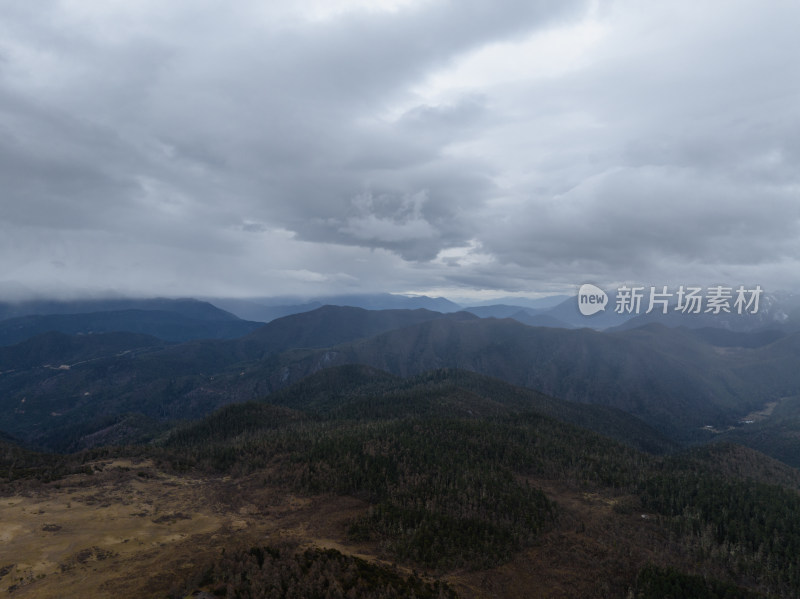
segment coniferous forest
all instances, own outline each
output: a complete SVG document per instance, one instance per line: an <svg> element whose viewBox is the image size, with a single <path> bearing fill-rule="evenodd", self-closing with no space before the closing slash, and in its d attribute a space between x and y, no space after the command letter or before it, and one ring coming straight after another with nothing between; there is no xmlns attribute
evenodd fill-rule
<svg viewBox="0 0 800 599"><path fill-rule="evenodd" d="M190 484L209 489L191 495L204 506L161 512L152 499L132 514L158 526L186 527L185 537L200 512L254 514L249 526L269 526L270 534L244 536L235 517L176 565L181 575L153 577L148 589L163 596L278 597L427 597L539 596L648 597L794 597L800 595L800 475L794 468L721 437L716 443L683 445L629 414L610 407L572 403L466 370L443 368L403 377L363 365L350 364L320 369L255 401L231 402L201 417L160 422L149 429L148 441L99 446L58 454L28 449L10 435L1 440L0 471L5 497L48 497L54 494L88 493L85 505L107 507L114 501L99 499L102 487L139 488L168 480L175 489ZM48 576L7 558L0 566L6 590L34 589ZM90 564L120 560L123 554L92 544L59 566L63 573L77 573ZM302 506L346 506L334 524L321 520L313 534L302 521ZM149 422L133 414L110 418L104 426L114 429ZM291 538L282 537L281 517L300 519ZM54 521L40 525L40 530L58 536L66 527ZM535 584L520 574L531 566L538 573Z"/></svg>

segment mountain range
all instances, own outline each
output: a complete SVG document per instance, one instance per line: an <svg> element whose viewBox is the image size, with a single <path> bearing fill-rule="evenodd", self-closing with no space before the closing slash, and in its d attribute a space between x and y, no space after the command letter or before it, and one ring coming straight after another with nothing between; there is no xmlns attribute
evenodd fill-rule
<svg viewBox="0 0 800 599"><path fill-rule="evenodd" d="M156 421L195 418L225 404L265 397L325 368L350 364L362 364L404 378L447 367L482 374L564 400L613 408L634 416L675 443L698 442L740 429L749 414L772 402L789 402L798 394L800 379L796 366L800 349L800 334L781 331L735 332L718 329L685 329L653 324L635 329L604 332L527 326L514 319L480 318L469 312L440 313L422 309L372 311L354 307L328 306L274 320L239 338L194 340L180 343L134 333L75 335L46 333L0 351L0 429L31 442L54 448L81 442L76 438L123 421L129 429L131 415L137 414Z"/></svg>
<svg viewBox="0 0 800 599"><path fill-rule="evenodd" d="M43 596L199 596L265 596L276 583L313 597L319 588L349 589L351 596L498 597L556 596L605 597L795 597L800 590L796 557L800 547L800 370L800 333L787 326L671 326L643 319L641 327L568 328L577 308L573 299L541 308L504 304L437 310L324 305L260 323L246 320L205 301L175 300L59 304L51 314L21 314L47 305L8 308L0 329L8 344L0 347L0 490L8 499L0 508L7 557L0 558L0 590ZM764 318L776 323L774 304Z"/></svg>

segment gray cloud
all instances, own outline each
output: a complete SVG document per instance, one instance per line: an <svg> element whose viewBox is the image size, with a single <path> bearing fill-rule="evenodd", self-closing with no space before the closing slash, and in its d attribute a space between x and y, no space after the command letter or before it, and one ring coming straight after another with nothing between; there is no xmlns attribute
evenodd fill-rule
<svg viewBox="0 0 800 599"><path fill-rule="evenodd" d="M46 291L113 288L124 292L260 295L302 292L472 290L525 291L636 279L663 285L682 278L745 281L764 277L764 284L798 286L800 117L796 24L799 10L792 2L778 2L769 10L745 1L691 5L680 2L635 3L436 1L410 3L391 10L352 8L324 17L279 3L221 2L62 3L54 1L0 7L0 251L0 286Z"/></svg>

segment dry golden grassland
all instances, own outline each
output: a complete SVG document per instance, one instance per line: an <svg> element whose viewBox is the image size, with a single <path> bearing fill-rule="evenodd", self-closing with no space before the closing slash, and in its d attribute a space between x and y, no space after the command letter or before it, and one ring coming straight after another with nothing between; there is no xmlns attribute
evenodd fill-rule
<svg viewBox="0 0 800 599"><path fill-rule="evenodd" d="M226 549L290 541L299 545L331 548L372 561L392 563L376 544L353 544L347 540L347 524L367 509L366 503L351 497L322 496L304 497L289 493L271 481L269 472L262 471L244 478L177 475L163 471L149 461L118 459L92 463L95 473L73 475L52 483L18 482L0 488L0 592L15 598L124 598L163 597ZM452 571L443 576L462 597L481 599L493 597L606 597L624 587L639 567L657 556L667 542L656 523L637 512L622 515L613 505L620 500L545 481L530 481L539 486L559 505L559 522L542 536L541 543L504 565L485 571Z"/></svg>
<svg viewBox="0 0 800 599"><path fill-rule="evenodd" d="M223 478L172 475L155 468L150 461L111 460L94 463L95 475L78 474L50 484L30 483L0 488L0 592L12 591L14 597L47 598L84 596L117 598L165 595L176 581L232 543L264 543L287 537L304 544L314 540L323 546L328 535L332 547L343 548L335 537L341 537L346 521L365 507L359 501L343 498L301 498L264 485L264 476L236 481Z"/></svg>

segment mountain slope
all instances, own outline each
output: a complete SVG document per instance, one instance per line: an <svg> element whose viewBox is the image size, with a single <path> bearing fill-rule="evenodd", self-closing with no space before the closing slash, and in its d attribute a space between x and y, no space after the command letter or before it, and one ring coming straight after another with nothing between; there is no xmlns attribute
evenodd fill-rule
<svg viewBox="0 0 800 599"><path fill-rule="evenodd" d="M456 320L468 320L477 318L470 314L461 312L446 315L425 309L407 310L369 310L353 307L328 305L305 313L287 316L273 321L256 330L237 344L244 355L251 359L257 359L269 354L292 348L317 348L328 347L392 330L442 318Z"/></svg>
<svg viewBox="0 0 800 599"><path fill-rule="evenodd" d="M69 456L36 455L0 441L0 480L11 491L0 507L0 520L15 523L3 546L14 559L0 567L0 589L33 596L139 597L144 596L267 596L274 581L302 582L307 597L341 587L352 596L353 560L332 571L284 541L338 551L326 553L332 559L349 554L381 564L398 563L408 587L401 594L424 593L413 570L449 583L430 596L451 596L449 588L466 598L545 596L615 597L695 596L757 598L759 592L789 599L799 592L797 554L800 543L798 474L753 451L729 445L694 450L675 455L654 456L547 415L547 411L569 415L589 410L590 422L631 424L633 419L614 410L566 403L474 373L441 369L404 379L359 364L321 371L266 398L284 405L251 402L226 406L198 422L184 424L147 447L104 448ZM390 573L360 568L366 585L382 587Z"/></svg>
<svg viewBox="0 0 800 599"><path fill-rule="evenodd" d="M501 304L490 304L492 305L465 307L463 310L482 318L508 318L513 316L511 315L521 312L525 312L525 308L517 305Z"/></svg>
<svg viewBox="0 0 800 599"><path fill-rule="evenodd" d="M124 332L93 335L69 335L57 332L48 332L29 339L12 347L0 347L0 372L7 374L16 371L48 366L58 369L60 365L68 366L62 370L69 370L69 366L110 356L131 358L136 351L161 349L165 345L163 341L151 336Z"/></svg>
<svg viewBox="0 0 800 599"><path fill-rule="evenodd" d="M122 299L105 299L65 301L51 300L37 300L17 302L0 302L0 320L32 315L80 314L109 311L140 310L170 312L180 314L186 317L202 320L239 320L236 316L207 302L189 298L180 299L160 298L126 298Z"/></svg>
<svg viewBox="0 0 800 599"><path fill-rule="evenodd" d="M201 415L221 405L266 396L327 367L358 363L404 377L442 368L453 368L481 373L561 399L624 410L676 441L698 441L715 436L705 425L721 430L734 425L747 413L779 398L800 393L800 374L795 366L800 355L800 335L789 335L755 347L719 347L692 332L655 325L614 333L529 327L513 320L480 319L467 313L442 314L425 311L368 311L355 308L328 307L278 320L241 339L226 341L196 341L128 355L107 354L89 363L73 365L69 370L39 370L0 376L0 428L31 442L33 430L40 439L50 438L71 419L94 417L105 419L136 411L158 420Z"/></svg>
<svg viewBox="0 0 800 599"><path fill-rule="evenodd" d="M389 294L362 294L352 295L323 296L310 298L257 298L247 299L213 298L208 300L214 304L228 310L243 319L267 322L286 316L310 311L326 305L361 308L371 310L410 310L423 309L445 313L457 311L460 309L458 305L444 298L439 297L435 298L424 296L409 296Z"/></svg>
<svg viewBox="0 0 800 599"><path fill-rule="evenodd" d="M664 584L695 590L689 597L709 588L731 597L758 597L738 585L784 597L797 596L796 548L800 542L800 498L794 489L795 477L763 456L738 448L722 448L663 458L646 455L584 430L529 411L478 415L453 409L448 417L437 411L441 400L455 399L451 393L435 394L421 388L410 397L413 379L393 389L391 377L377 376L384 393L367 393L364 386L375 373L360 367L350 372L340 368L306 383L315 404L332 415L337 401L325 401L324 387L349 381L373 402L351 418L319 418L320 413L282 427L274 421L274 408L269 408L260 427L255 406L244 411L247 427L235 427L238 407L228 407L166 439L165 449L174 461L240 477L268 475L270 481L284 481L297 492L350 496L370 506L347 523L347 542L357 543L360 552L375 551L378 557L439 573L482 570L472 581L485 580L495 564L526 579L519 571L533 572L528 591L543 581L587 571L592 573L573 595L585 597L624 596L635 587L655 597ZM378 404L401 406L404 399L422 410L377 412ZM520 581L517 594L490 584L489 596L526 596ZM703 573L702 590L690 574ZM645 585L640 573L647 572L656 578ZM432 373L430 383L447 374ZM346 390L340 400L354 400Z"/></svg>
<svg viewBox="0 0 800 599"><path fill-rule="evenodd" d="M276 373L280 365L275 353L297 346L319 347L331 343L341 343L379 331L438 318L459 319L476 317L463 313L448 315L422 310L371 311L355 308L329 306L269 323L251 335L233 341L201 340L165 347L161 340L129 334L105 334L73 336L51 333L18 345L0 350L0 428L33 443L43 443L51 448L71 448L74 438L115 425L119 416L135 412L160 420L199 416L225 404L254 398L286 385ZM271 376L279 380L264 386ZM241 376L245 369L250 376Z"/></svg>
<svg viewBox="0 0 800 599"><path fill-rule="evenodd" d="M159 310L127 309L74 314L31 315L0 321L0 346L9 346L46 332L55 331L67 334L92 334L114 332L130 332L150 335L169 342L180 342L196 339L228 339L240 337L249 333L260 327L262 323L250 322L228 317L224 313L220 313L220 317L212 318L208 313L202 318L192 317L178 312Z"/></svg>
<svg viewBox="0 0 800 599"><path fill-rule="evenodd" d="M523 310L525 311L516 312L510 315L509 317L529 326L536 327L541 327L562 328L569 329L574 327L547 314L537 313L533 313L528 310Z"/></svg>
<svg viewBox="0 0 800 599"><path fill-rule="evenodd" d="M457 416L468 417L485 417L493 415L507 415L523 411L532 411L597 432L645 451L660 453L677 450L677 446L640 420L619 410L603 406L580 404L556 399L535 391L515 386L497 379L467 371L449 369L427 372L404 379L361 365L350 365L325 369L267 397L269 403L317 413L329 418L342 417L355 418L416 416L435 417Z"/></svg>
<svg viewBox="0 0 800 599"><path fill-rule="evenodd" d="M486 374L563 399L616 407L641 418L674 438L697 439L699 427L709 423L732 424L742 415L776 397L800 386L800 375L792 365L797 358L797 342L792 336L757 349L714 347L686 332L656 325L618 333L600 333L586 329L572 331L546 328L531 328L511 320L482 320L457 322L440 319L298 358L287 370L295 380L324 366L348 363L362 363L403 376L443 367L459 368Z"/></svg>

